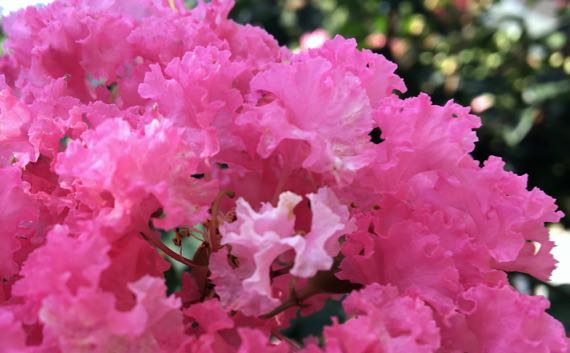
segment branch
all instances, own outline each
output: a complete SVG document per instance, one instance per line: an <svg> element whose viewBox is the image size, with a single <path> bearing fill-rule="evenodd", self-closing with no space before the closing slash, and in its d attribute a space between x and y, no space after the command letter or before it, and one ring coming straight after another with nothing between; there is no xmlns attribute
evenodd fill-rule
<svg viewBox="0 0 570 353"><path fill-rule="evenodd" d="M268 319L284 311L289 308L301 305L302 301L307 299L314 295L319 293L318 288L312 288L309 286L303 290L301 294L295 294L291 296L284 302L269 312L260 316L259 319Z"/></svg>
<svg viewBox="0 0 570 353"><path fill-rule="evenodd" d="M166 246L161 242L149 237L142 232L139 234L148 242L155 247L159 249L169 256L175 260L192 268L201 267L192 261L176 253Z"/></svg>
<svg viewBox="0 0 570 353"><path fill-rule="evenodd" d="M287 300L277 307L269 312L260 316L261 319L268 319L292 307L303 305L302 302L307 299L316 294L335 293L339 294L344 293L348 293L353 290L362 288L362 285L353 283L345 280L341 280L336 277L333 271L322 271L317 273L314 277L310 278L307 284L299 294L293 289L290 296Z"/></svg>
<svg viewBox="0 0 570 353"><path fill-rule="evenodd" d="M217 251L220 246L220 240L217 235L218 221L217 219L219 211L221 201L225 195L226 196L232 199L235 195L235 192L224 190L226 191L220 191L213 202L212 206L211 215L211 219L208 225L208 229L207 240L210 247L213 252Z"/></svg>

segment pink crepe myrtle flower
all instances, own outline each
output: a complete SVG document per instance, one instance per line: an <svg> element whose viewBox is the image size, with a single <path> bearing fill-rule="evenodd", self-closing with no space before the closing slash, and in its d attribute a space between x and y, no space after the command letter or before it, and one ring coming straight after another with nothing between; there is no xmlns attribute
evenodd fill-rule
<svg viewBox="0 0 570 353"><path fill-rule="evenodd" d="M562 218L553 199L538 189L527 190L527 178L506 171L503 160L493 156L482 164L471 157L481 120L455 102L435 106L426 94L401 99L406 88L393 63L369 50L358 50L356 40L320 35L319 43L296 54L281 46L263 29L230 21L231 0L200 1L190 10L177 0L56 0L52 4L17 11L3 20L6 52L0 63L0 352L142 352L215 353L286 352L517 353L521 352L566 353L570 347L561 324L547 314L547 299L519 294L508 284L508 272L521 272L546 281L556 266L546 224ZM299 342L283 334L291 319L320 310L329 298L341 301L347 321L334 320L317 336ZM180 282L165 288L165 277L181 276Z"/></svg>
<svg viewBox="0 0 570 353"><path fill-rule="evenodd" d="M258 214L242 199L238 200L236 211L237 221L226 225L220 229L222 237L221 244L231 245L231 254L241 264L238 269L232 270L227 259L228 254L223 253L213 258L212 277L223 305L242 311L246 314L260 315L278 305L279 300L274 297L270 279L271 264L281 255L291 250L296 252L290 272L294 276L304 278L313 277L317 272L331 270L334 258L339 252L338 238L353 229L347 208L343 206L329 189L320 189L317 193L306 195L310 201L312 216L312 229L303 237L294 230L295 221L294 208L303 200L300 196L290 192L282 193L276 208L264 203Z"/></svg>

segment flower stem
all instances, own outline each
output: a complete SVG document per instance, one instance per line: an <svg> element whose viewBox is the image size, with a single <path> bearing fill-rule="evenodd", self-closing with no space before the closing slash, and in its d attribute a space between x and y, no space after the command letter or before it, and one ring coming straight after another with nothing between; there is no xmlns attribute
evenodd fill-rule
<svg viewBox="0 0 570 353"><path fill-rule="evenodd" d="M212 204L211 213L211 218L208 225L207 240L210 247L213 252L217 251L220 246L220 240L218 236L218 216L219 212L220 204L224 196L231 198L235 196L234 192L226 190L221 190L218 194Z"/></svg>
<svg viewBox="0 0 570 353"><path fill-rule="evenodd" d="M162 242L152 238L148 236L141 232L140 231L140 235L148 242L155 247L159 249L167 255L175 260L192 268L200 267L201 266L188 259L180 255L173 251L162 243Z"/></svg>

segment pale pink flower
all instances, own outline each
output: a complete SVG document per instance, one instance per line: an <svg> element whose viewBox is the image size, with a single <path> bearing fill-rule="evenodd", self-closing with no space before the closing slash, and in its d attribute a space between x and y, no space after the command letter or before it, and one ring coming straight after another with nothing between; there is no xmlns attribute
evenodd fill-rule
<svg viewBox="0 0 570 353"><path fill-rule="evenodd" d="M338 237L353 230L347 208L340 204L330 189L320 189L317 193L308 195L311 204L312 220L311 231L302 237L294 228L295 222L294 208L301 202L302 198L294 193L286 192L280 195L277 208L265 203L257 213L244 199L238 199L236 211L237 221L221 227L222 245L231 245L231 256L235 257L240 266L233 270L229 264L230 259L224 250L212 258L212 279L216 285L216 289L224 306L239 310L248 315L259 315L269 311L281 302L274 294L270 279L270 272L275 259L291 250L295 251L294 262L290 272L292 275L305 278L314 276L319 271L326 271L333 266L333 257L339 253Z"/></svg>

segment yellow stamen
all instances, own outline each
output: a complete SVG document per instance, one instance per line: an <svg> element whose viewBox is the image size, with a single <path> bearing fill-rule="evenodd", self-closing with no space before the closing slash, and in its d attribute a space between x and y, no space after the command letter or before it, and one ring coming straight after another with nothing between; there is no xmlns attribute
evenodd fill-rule
<svg viewBox="0 0 570 353"><path fill-rule="evenodd" d="M174 0L168 0L169 5L170 7L174 12L178 12L177 8L175 4Z"/></svg>

